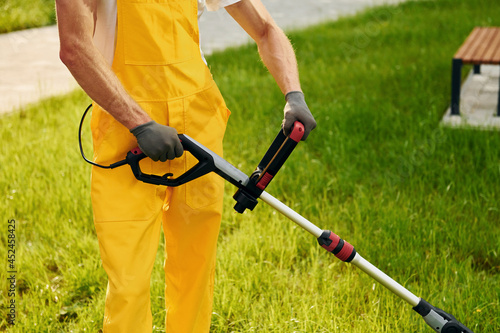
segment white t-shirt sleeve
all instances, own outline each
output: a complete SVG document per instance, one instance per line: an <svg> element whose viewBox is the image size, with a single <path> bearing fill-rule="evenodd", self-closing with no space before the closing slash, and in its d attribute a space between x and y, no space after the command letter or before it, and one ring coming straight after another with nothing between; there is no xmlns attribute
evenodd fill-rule
<svg viewBox="0 0 500 333"><path fill-rule="evenodd" d="M206 0L206 6L209 11L215 11L219 9L238 2L241 0Z"/></svg>
<svg viewBox="0 0 500 333"><path fill-rule="evenodd" d="M94 44L102 54L110 65L112 64L114 55L116 26L117 18L117 6L116 1L110 0L102 0L98 1L97 12L97 20L94 35Z"/></svg>

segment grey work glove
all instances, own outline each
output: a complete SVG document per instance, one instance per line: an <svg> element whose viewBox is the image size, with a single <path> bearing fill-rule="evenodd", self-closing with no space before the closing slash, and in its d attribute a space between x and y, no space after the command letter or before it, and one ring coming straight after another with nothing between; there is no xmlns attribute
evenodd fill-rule
<svg viewBox="0 0 500 333"><path fill-rule="evenodd" d="M176 129L171 127L159 124L153 120L138 126L129 131L136 137L140 149L149 157L154 161L160 161L164 162L168 159L170 160L183 155L183 147L178 137Z"/></svg>
<svg viewBox="0 0 500 333"><path fill-rule="evenodd" d="M285 135L289 135L292 127L295 121L299 121L303 124L305 129L302 141L306 140L309 134L316 126L316 122L306 103L304 98L304 94L300 91L292 91L286 94L285 98L287 102L284 109L284 119L282 125L283 130Z"/></svg>

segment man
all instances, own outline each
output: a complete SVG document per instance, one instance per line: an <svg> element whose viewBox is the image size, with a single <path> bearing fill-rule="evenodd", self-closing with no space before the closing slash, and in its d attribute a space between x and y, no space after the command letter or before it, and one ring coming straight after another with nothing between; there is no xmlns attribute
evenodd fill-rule
<svg viewBox="0 0 500 333"><path fill-rule="evenodd" d="M205 4L202 0L94 0L56 0L57 15L61 46L60 57L81 86L94 102L91 124L94 147L94 161L103 163L121 160L129 150L138 145L150 159L140 166L147 173L162 174L170 172L178 176L197 162L190 154L184 154L177 133L185 133L218 154L222 154L222 141L229 112L200 53L197 13L202 12ZM214 174L209 174L178 188L167 188L138 182L127 168L106 170L93 167L91 189L95 225L103 264L108 276L104 323L104 332L152 332L152 318L150 304L150 278L162 225L165 234L166 332L208 332L210 326L216 249L222 209L223 181ZM260 0L207 0L208 9L225 8L256 42L262 59L286 97L283 126L286 132L297 119L305 125L304 140L316 124L304 100L299 81L295 55L287 38L274 22Z"/></svg>

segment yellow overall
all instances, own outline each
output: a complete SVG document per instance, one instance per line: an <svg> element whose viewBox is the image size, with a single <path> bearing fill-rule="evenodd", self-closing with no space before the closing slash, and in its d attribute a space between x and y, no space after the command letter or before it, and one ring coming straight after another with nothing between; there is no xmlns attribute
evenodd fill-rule
<svg viewBox="0 0 500 333"><path fill-rule="evenodd" d="M152 317L150 305L150 278L160 237L161 226L165 233L166 330L171 333L192 332L208 332L211 318L216 246L221 217L223 188L223 179L212 173L179 187L169 188L137 182L128 166L109 170L93 167L91 189L95 225L103 264L108 277L104 322L104 332L152 332ZM113 70L131 95L152 118L159 123L176 128L179 133L185 133L222 156L222 141L229 113L221 95L200 55L197 19L197 0L117 0L118 8L117 36ZM128 151L138 145L131 133L108 113L95 104L91 122L94 144L94 161L104 164L122 160ZM165 163L144 159L140 165L145 173L163 174L169 172L177 176L184 172L198 161L187 152L182 157Z"/></svg>

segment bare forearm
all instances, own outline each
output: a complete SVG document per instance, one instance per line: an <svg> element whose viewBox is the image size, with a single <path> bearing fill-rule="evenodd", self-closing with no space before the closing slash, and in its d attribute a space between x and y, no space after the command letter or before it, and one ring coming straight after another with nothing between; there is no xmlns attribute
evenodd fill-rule
<svg viewBox="0 0 500 333"><path fill-rule="evenodd" d="M57 19L61 46L60 57L80 85L89 96L127 128L131 129L150 120L150 118L128 94L104 58L93 44L92 38L96 12L97 0L56 0Z"/></svg>
<svg viewBox="0 0 500 333"><path fill-rule="evenodd" d="M260 55L263 61L283 93L286 97L287 102L284 109L284 119L282 124L285 134L297 120L304 124L305 130L302 140L305 140L309 134L316 126L316 122L305 102L304 96L301 91L297 63L294 51L290 42L284 33L276 24L269 13L260 0L242 0L234 4L226 7L227 11L254 40L258 46Z"/></svg>
<svg viewBox="0 0 500 333"><path fill-rule="evenodd" d="M297 63L292 45L284 33L276 24L260 0L243 0L232 5L226 7L227 11L254 40L258 47L261 58L267 68L284 94L291 91L300 90L299 76L297 67Z"/></svg>
<svg viewBox="0 0 500 333"><path fill-rule="evenodd" d="M283 93L285 94L291 91L301 91L297 62L293 48L289 40L279 27L271 24L267 30L267 33L260 38L257 43L260 55L263 62L273 77Z"/></svg>
<svg viewBox="0 0 500 333"><path fill-rule="evenodd" d="M98 104L126 127L130 129L151 120L151 119L130 96L126 91L101 54L93 47L79 45L73 48L69 54L61 55L61 58L84 91Z"/></svg>

